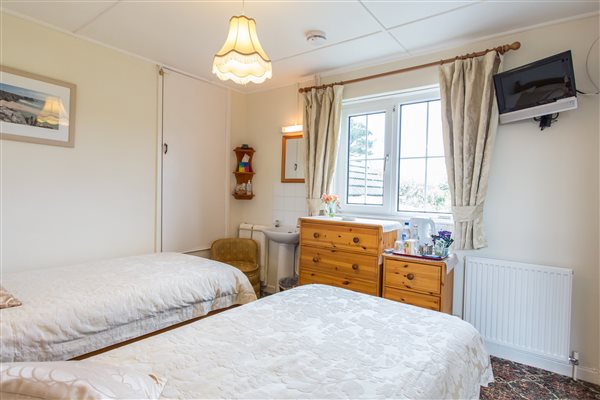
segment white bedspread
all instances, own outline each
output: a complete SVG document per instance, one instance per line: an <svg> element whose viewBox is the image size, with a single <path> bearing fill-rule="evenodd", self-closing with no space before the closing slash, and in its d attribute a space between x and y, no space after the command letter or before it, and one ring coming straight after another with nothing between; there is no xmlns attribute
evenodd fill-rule
<svg viewBox="0 0 600 400"><path fill-rule="evenodd" d="M93 360L145 368L168 380L162 396L168 398L392 398L428 399L451 398L479 398L480 385L486 385L493 380L490 360L480 335L471 325L453 316L328 286L308 285L277 294L172 331L93 357Z"/></svg>
<svg viewBox="0 0 600 400"><path fill-rule="evenodd" d="M58 268L2 274L2 285L23 302L22 306L0 310L1 362L65 360L196 317L204 315L211 311L239 304L244 304L256 299L252 286L244 274L234 267L218 262L198 257L174 253L160 253L149 255L131 257Z"/></svg>

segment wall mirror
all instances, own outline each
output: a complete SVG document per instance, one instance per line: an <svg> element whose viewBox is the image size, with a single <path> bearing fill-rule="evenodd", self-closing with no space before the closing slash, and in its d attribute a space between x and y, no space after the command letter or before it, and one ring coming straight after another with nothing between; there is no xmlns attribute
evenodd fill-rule
<svg viewBox="0 0 600 400"><path fill-rule="evenodd" d="M281 178L281 182L286 183L304 183L304 141L302 133L294 133L292 134L287 134L282 137L282 155Z"/></svg>

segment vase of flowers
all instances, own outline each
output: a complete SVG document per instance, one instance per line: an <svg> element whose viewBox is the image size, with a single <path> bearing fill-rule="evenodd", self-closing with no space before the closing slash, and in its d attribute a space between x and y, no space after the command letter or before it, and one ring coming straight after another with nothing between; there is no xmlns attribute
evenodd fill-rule
<svg viewBox="0 0 600 400"><path fill-rule="evenodd" d="M439 231L437 235L431 235L434 245L434 254L440 258L444 258L448 256L449 248L454 241L455 240L451 238L452 232L443 230Z"/></svg>
<svg viewBox="0 0 600 400"><path fill-rule="evenodd" d="M339 200L338 195L332 194L323 194L321 198L322 208L327 216L334 217L336 213L339 209Z"/></svg>

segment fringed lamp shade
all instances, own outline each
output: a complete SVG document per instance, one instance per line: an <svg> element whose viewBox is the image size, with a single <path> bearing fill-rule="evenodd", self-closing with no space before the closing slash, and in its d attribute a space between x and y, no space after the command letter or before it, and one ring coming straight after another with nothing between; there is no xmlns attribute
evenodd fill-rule
<svg viewBox="0 0 600 400"><path fill-rule="evenodd" d="M255 20L242 15L243 16L233 16L230 20L229 32L225 43L221 49L214 57L212 72L216 74L219 79L224 80L230 79L236 83L241 84L252 82L259 84L272 77L272 68L270 60L262 48L257 37Z"/></svg>

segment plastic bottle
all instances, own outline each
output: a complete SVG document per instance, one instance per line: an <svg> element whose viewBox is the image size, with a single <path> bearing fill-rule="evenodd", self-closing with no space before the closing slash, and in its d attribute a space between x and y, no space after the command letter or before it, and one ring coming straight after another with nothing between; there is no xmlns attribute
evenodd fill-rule
<svg viewBox="0 0 600 400"><path fill-rule="evenodd" d="M404 225L404 227L401 234L401 239L403 242L410 238L410 231L409 222L405 222Z"/></svg>
<svg viewBox="0 0 600 400"><path fill-rule="evenodd" d="M246 194L248 195L252 195L252 183L250 179L246 185Z"/></svg>

